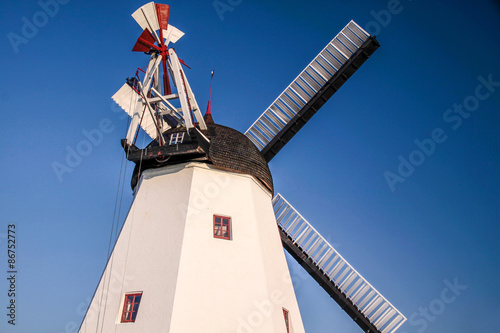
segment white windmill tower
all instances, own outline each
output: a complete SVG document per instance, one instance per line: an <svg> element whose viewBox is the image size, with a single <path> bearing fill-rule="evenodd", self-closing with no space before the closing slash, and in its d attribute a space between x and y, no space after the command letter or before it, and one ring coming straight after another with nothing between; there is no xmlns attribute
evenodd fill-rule
<svg viewBox="0 0 500 333"><path fill-rule="evenodd" d="M121 140L128 159L136 163L132 185L134 189L134 200L79 332L296 332L305 332L282 248L286 249L366 332L394 332L407 319L345 261L279 193L273 200L274 191L272 177L267 164L289 140L378 47L378 43L355 23L351 21L284 91L244 134L213 122L210 113L203 118L178 57L169 44L177 41L184 34L168 23L169 6L150 2L132 14L143 30L133 50L150 54L149 64L142 78L137 73L112 97L132 118L126 139ZM134 144L140 127L154 140L141 150ZM170 87L171 80L176 89Z"/></svg>

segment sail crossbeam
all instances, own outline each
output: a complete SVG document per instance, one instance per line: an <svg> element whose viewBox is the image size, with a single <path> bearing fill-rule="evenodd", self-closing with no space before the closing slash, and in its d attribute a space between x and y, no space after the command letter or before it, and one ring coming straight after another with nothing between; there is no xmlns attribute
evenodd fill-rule
<svg viewBox="0 0 500 333"><path fill-rule="evenodd" d="M339 303L349 314L353 318L362 318L363 320L355 320L365 331L374 329L378 332L385 333L394 333L406 321L406 317L397 309L342 257L325 238L320 235L313 226L298 213L281 195L277 194L273 201L273 205L279 228L282 235L282 240L285 247L298 261L322 286ZM296 220L293 225L285 223L292 214ZM309 243L313 245L308 247Z"/></svg>

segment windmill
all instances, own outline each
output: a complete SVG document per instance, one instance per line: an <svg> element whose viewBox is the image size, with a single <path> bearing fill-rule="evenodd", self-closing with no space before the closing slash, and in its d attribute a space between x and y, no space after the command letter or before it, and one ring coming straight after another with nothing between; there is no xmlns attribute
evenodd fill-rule
<svg viewBox="0 0 500 333"><path fill-rule="evenodd" d="M144 30L132 50L149 54L149 63L146 70L139 70L112 97L131 117L130 127L122 143L127 159L136 163L132 181L134 200L79 331L152 332L305 332L282 248L286 249L360 327L365 332L395 332L407 319L345 260L283 196L274 194L274 187L268 163L324 104L379 47L377 40L351 20L243 134L231 128L214 123L210 113L202 115L182 67L183 62L168 44L176 42L184 34L168 23L170 6L150 2L131 14ZM154 140L141 149L135 143L140 127ZM119 287L110 292L112 281L118 281Z"/></svg>

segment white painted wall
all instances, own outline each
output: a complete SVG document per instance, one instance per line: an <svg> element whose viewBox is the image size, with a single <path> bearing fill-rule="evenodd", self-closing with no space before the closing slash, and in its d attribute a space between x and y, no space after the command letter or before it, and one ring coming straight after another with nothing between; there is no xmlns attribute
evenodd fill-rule
<svg viewBox="0 0 500 333"><path fill-rule="evenodd" d="M280 239L271 202L271 194L256 181L252 176L218 170L208 165L199 163L189 163L145 171L135 198L110 260L79 332L95 332L97 327L104 332L168 332L172 333L189 332L235 332L240 333L275 332L286 333L282 308L289 310L293 333L304 332L303 326ZM143 296L135 323L120 323L124 293L142 291ZM228 216L232 218L232 240L227 240L213 238L213 214Z"/></svg>

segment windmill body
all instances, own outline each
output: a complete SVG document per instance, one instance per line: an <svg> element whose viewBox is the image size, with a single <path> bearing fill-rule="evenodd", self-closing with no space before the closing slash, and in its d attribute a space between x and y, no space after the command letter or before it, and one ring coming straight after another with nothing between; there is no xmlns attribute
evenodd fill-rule
<svg viewBox="0 0 500 333"><path fill-rule="evenodd" d="M152 332L304 332L298 307L277 229L271 202L272 196L269 190L251 175L220 170L203 163L191 162L147 170L143 173L131 208L112 254L81 328L81 332ZM134 322L123 322L124 297L128 294L138 294L142 296ZM214 215L230 217L229 239L214 238ZM286 325L283 309L288 312L288 331Z"/></svg>
<svg viewBox="0 0 500 333"><path fill-rule="evenodd" d="M279 194L273 200L274 188L268 163L324 104L359 68L379 46L377 40L352 21L324 48L244 134L230 128L214 123L209 108L203 118L182 66L184 63L170 46L184 34L168 23L170 6L150 2L132 14L143 30L132 51L147 52L150 59L146 70L139 69L112 97L132 119L126 138L121 140L127 159L136 163L132 180L134 200L82 324L79 332L227 332L248 333L259 332L302 333L304 329L283 250L283 246L358 325L365 332L393 333L406 321L405 317L363 277ZM135 145L140 128L154 140L141 149Z"/></svg>

